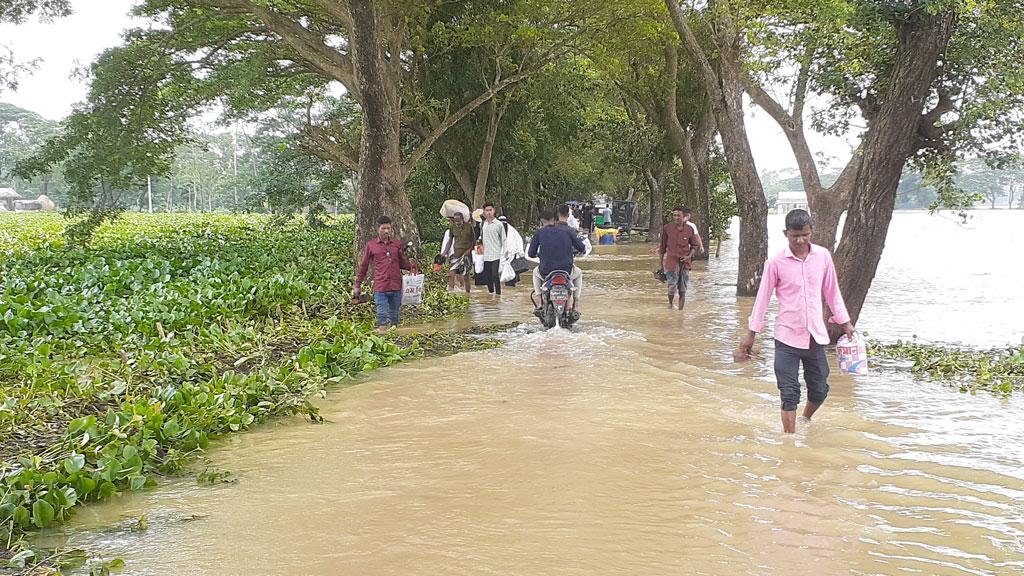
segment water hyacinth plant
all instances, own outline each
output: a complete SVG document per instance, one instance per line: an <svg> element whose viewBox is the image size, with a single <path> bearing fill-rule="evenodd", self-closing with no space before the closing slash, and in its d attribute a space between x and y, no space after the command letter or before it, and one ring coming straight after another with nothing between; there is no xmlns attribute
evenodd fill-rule
<svg viewBox="0 0 1024 576"><path fill-rule="evenodd" d="M874 341L869 344L869 353L876 357L910 362L912 371L916 374L939 381L948 382L958 386L962 392L988 391L1000 395L1024 391L1024 346L987 350L974 350L959 348L951 348L923 343L899 341L895 344L882 344Z"/></svg>
<svg viewBox="0 0 1024 576"><path fill-rule="evenodd" d="M314 421L319 418L310 398L357 373L392 364L416 352L415 348L372 333L372 307L349 305L353 276L351 219L312 229L299 221L276 224L261 216L195 215L127 215L99 227L87 246L70 243L62 233L67 224L57 215L0 215L0 454L0 537L13 559L16 541L27 530L50 527L67 519L77 504L151 486L156 475L173 473L219 434L243 430L276 415L302 415ZM465 301L446 294L440 282L431 286L420 316L445 317L465 306Z"/></svg>

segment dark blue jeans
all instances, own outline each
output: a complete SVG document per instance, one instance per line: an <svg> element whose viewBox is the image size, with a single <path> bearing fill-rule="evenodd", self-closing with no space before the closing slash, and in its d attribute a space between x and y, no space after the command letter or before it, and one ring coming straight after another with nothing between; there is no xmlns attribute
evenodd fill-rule
<svg viewBox="0 0 1024 576"><path fill-rule="evenodd" d="M799 366L803 364L808 400L815 404L822 404L830 391L827 380L830 371L824 347L811 340L809 349L794 348L775 339L775 349L774 368L780 393L783 411L795 411L800 401L801 391L799 380Z"/></svg>
<svg viewBox="0 0 1024 576"><path fill-rule="evenodd" d="M397 291L375 292L376 316L376 325L377 327L390 325L395 326L399 325L399 313L401 305L402 295L402 290Z"/></svg>

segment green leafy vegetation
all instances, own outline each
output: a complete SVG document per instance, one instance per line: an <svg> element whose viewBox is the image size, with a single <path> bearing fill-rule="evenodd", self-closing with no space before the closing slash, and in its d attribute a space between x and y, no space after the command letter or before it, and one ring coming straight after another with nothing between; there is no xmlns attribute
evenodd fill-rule
<svg viewBox="0 0 1024 576"><path fill-rule="evenodd" d="M972 350L900 341L895 344L870 343L869 352L872 356L912 362L912 370L914 374L957 385L962 392L988 391L1002 396L1024 391L1024 346L987 350Z"/></svg>
<svg viewBox="0 0 1024 576"><path fill-rule="evenodd" d="M66 520L78 504L153 485L155 476L176 472L217 435L243 430L277 415L300 415L315 422L320 418L310 398L358 373L393 364L417 352L415 341L402 344L371 332L372 306L351 306L353 225L349 218L313 228L296 221L278 225L260 216L130 215L98 225L88 247L67 242L61 217L47 214L0 215L0 381L0 536L9 549L23 531L53 526ZM442 282L435 282L415 316L444 317L463 307L465 301L444 293Z"/></svg>

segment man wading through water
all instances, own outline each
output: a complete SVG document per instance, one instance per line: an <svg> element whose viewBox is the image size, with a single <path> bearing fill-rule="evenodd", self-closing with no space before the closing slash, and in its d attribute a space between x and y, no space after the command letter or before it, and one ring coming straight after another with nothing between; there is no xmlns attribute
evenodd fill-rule
<svg viewBox="0 0 1024 576"><path fill-rule="evenodd" d="M674 301L677 291L679 296L678 310L683 310L685 303L685 294L687 289L693 254L701 254L703 250L702 242L695 226L688 222L690 210L685 207L672 209L672 221L664 226L658 250L660 257L660 270L664 271L668 290L669 309L674 308Z"/></svg>
<svg viewBox="0 0 1024 576"><path fill-rule="evenodd" d="M443 248L441 254L444 255L454 251L449 261L449 284L457 289L460 281L467 295L471 291L470 274L473 268L471 253L475 244L475 233L472 225L466 221L461 213L456 213L450 220L449 230L450 234L449 240Z"/></svg>
<svg viewBox="0 0 1024 576"><path fill-rule="evenodd" d="M496 220L494 204L488 203L483 206L485 219L481 225L481 238L484 250L484 273L487 278L488 291L492 294L501 295L500 265L507 241L506 236L505 224Z"/></svg>
<svg viewBox="0 0 1024 576"><path fill-rule="evenodd" d="M362 303L361 288L368 272L370 261L373 260L373 286L376 308L376 328L378 332L386 331L389 326L398 327L403 287L402 270L418 273L416 262L407 259L402 249L401 242L392 236L392 220L386 216L381 216L378 220L378 237L368 242L358 268L354 286L353 304Z"/></svg>
<svg viewBox="0 0 1024 576"><path fill-rule="evenodd" d="M767 261L755 303L748 322L749 331L733 354L736 361L744 361L754 356L753 344L757 333L763 329L765 315L773 293L778 295L779 307L774 329L775 343L774 369L781 398L781 416L784 432L793 433L796 429L796 410L800 401L799 366L803 364L808 400L800 420L805 425L827 397L829 368L824 347L830 343L823 316L822 299L826 301L832 314L830 321L841 326L848 337L853 338L854 329L840 292L832 257L827 249L811 243L812 228L811 217L807 211L797 209L788 213L785 220L788 247Z"/></svg>

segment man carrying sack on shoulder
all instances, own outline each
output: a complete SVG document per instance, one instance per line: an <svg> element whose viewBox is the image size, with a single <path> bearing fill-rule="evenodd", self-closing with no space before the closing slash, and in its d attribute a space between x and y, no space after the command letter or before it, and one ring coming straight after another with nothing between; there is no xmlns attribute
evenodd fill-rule
<svg viewBox="0 0 1024 576"><path fill-rule="evenodd" d="M451 253L449 267L449 285L456 289L461 285L467 294L471 291L470 275L473 270L473 263L471 254L475 246L476 236L473 225L466 221L461 213L456 213L450 218L449 235L448 240L443 247L441 254L445 255Z"/></svg>

